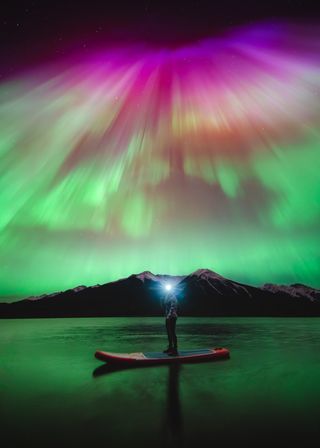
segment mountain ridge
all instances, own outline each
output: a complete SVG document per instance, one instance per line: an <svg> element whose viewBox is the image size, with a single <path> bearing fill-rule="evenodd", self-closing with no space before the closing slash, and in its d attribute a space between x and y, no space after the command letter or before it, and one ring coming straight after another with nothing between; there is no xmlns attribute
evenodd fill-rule
<svg viewBox="0 0 320 448"><path fill-rule="evenodd" d="M282 285L267 283L259 287L252 286L231 280L209 269L198 269L189 274L178 276L163 274L154 274L148 270L108 283L89 286L82 285L63 291L28 297L14 303L0 303L0 318L25 317L43 317L130 316L144 315L156 316L162 313L160 304L161 298L166 292L165 287L169 282L178 297L181 315L220 316L320 316L320 290L302 284Z"/></svg>

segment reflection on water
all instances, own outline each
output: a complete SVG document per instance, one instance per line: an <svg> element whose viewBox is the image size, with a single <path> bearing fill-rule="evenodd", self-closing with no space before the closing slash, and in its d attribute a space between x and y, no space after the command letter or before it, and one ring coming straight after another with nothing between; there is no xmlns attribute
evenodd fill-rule
<svg viewBox="0 0 320 448"><path fill-rule="evenodd" d="M168 367L168 381L167 394L166 415L166 419L168 431L169 447L171 444L176 447L182 447L182 413L179 392L179 379L182 367L181 365L177 364L173 364Z"/></svg>
<svg viewBox="0 0 320 448"><path fill-rule="evenodd" d="M229 441L236 445L248 444L251 439L259 446L265 441L273 444L277 441L302 440L305 447L306 441L319 437L320 367L320 319L302 318L179 318L178 330L180 347L189 349L205 347L224 346L230 348L231 358L226 362L176 365L119 370L100 363L93 356L97 348L116 352L159 351L167 344L162 318L97 318L93 319L59 319L9 320L0 322L0 420L2 424L2 439L9 438L11 446L69 446L112 447L151 446L155 448L166 446L190 448L201 444L207 446Z"/></svg>
<svg viewBox="0 0 320 448"><path fill-rule="evenodd" d="M180 363L175 363L164 367L168 370L168 378L166 394L166 400L164 420L163 439L163 445L170 447L170 446L179 448L183 446L182 431L182 413L179 392L179 381L180 373L183 367ZM108 364L103 364L95 369L92 376L96 378L105 375L109 375L113 373L121 372L122 370L143 369L155 369L159 367L155 366L134 366L124 367Z"/></svg>

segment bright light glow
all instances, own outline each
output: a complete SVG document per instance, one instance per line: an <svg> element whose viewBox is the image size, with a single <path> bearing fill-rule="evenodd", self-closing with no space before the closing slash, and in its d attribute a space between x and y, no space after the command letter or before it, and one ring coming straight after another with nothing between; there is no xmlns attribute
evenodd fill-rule
<svg viewBox="0 0 320 448"><path fill-rule="evenodd" d="M165 287L166 290L169 291L172 289L172 285L170 284L166 284Z"/></svg>

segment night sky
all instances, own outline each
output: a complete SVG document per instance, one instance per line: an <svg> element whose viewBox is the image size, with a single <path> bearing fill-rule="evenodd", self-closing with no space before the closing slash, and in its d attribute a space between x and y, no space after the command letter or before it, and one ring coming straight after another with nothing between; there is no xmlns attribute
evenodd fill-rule
<svg viewBox="0 0 320 448"><path fill-rule="evenodd" d="M267 2L225 0L221 1L209 0L180 1L118 1L114 2L104 1L77 2L68 0L55 2L14 0L5 2L1 7L0 33L1 77L10 75L22 67L45 61L51 61L72 54L86 55L100 47L104 48L112 42L130 43L137 40L171 47L193 42L207 37L218 36L241 25L251 25L265 21L277 21L290 20L296 23L306 21L317 24L320 16L320 8L314 0L271 0Z"/></svg>
<svg viewBox="0 0 320 448"><path fill-rule="evenodd" d="M55 291L82 284L102 283L145 270L156 273L180 275L201 268L208 268L232 279L258 285L267 282L308 284L320 288L320 18L315 2L291 1L262 3L226 1L218 2L114 2L94 3L19 1L1 5L0 81L0 295L13 297Z"/></svg>

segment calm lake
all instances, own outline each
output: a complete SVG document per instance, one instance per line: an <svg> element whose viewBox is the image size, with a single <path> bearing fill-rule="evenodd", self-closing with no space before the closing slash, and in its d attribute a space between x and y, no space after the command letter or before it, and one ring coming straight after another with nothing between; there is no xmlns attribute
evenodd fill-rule
<svg viewBox="0 0 320 448"><path fill-rule="evenodd" d="M258 444L302 439L304 446L320 433L320 318L186 318L180 317L177 324L179 348L228 347L232 356L229 360L208 363L140 368L112 371L98 368L103 364L93 357L96 349L118 352L159 351L167 347L163 318L103 318L0 320L0 405L1 441L8 438L11 446L66 446L111 447L116 446L191 447L203 444L214 445L219 441L241 444L252 441Z"/></svg>

